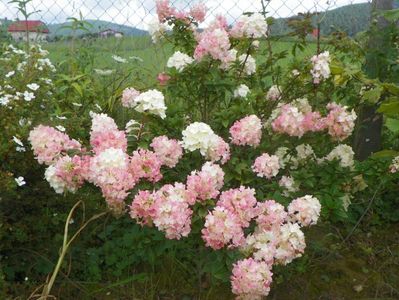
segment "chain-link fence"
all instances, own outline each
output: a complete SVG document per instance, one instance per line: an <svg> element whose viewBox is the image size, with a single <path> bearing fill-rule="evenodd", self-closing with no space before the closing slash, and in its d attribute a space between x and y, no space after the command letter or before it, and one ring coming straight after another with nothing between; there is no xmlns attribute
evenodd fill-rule
<svg viewBox="0 0 399 300"><path fill-rule="evenodd" d="M33 20L39 20L47 24L50 30L50 35L60 34L59 28L68 21L69 17L82 18L86 20L91 20L94 25L92 31L99 31L107 29L117 30L129 35L145 34L148 22L155 16L155 0L34 0L28 4L28 10L33 13L29 18ZM362 30L365 23L369 21L370 0L264 0L268 15L277 19L282 19L306 12L328 12L323 20L326 24L323 28L329 28L333 26L338 26L352 34ZM217 15L224 15L231 24L244 12L258 12L262 10L261 0L202 0L209 9L204 26ZM0 0L0 20L9 22L16 19L24 19L14 4L6 0ZM201 1L199 0L171 0L171 4L181 10Z"/></svg>

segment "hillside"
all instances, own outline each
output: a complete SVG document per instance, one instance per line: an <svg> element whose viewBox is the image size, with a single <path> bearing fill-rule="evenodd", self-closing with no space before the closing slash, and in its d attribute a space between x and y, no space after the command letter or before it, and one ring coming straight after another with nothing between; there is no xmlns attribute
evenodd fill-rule
<svg viewBox="0 0 399 300"><path fill-rule="evenodd" d="M366 30L369 26L370 22L371 5L368 3L363 3L359 4L354 4L345 6L328 11L325 15L321 24L321 32L323 35L327 35L335 31L339 30L347 32L350 36L354 36L359 32ZM287 34L290 30L286 23L287 19L276 19L275 23L272 27L272 31L273 35L282 35ZM317 22L317 17L314 17L314 21L315 27Z"/></svg>
<svg viewBox="0 0 399 300"><path fill-rule="evenodd" d="M90 33L97 33L100 31L107 29L111 29L122 32L127 36L140 36L148 34L146 31L142 30L132 27L118 24L106 21L96 20L85 20L92 25L89 29ZM57 36L68 36L72 34L72 30L69 28L65 28L65 26L70 26L72 22L64 22L66 23L52 24L47 24L50 31L50 38ZM78 30L75 34L80 35L87 34L87 31Z"/></svg>

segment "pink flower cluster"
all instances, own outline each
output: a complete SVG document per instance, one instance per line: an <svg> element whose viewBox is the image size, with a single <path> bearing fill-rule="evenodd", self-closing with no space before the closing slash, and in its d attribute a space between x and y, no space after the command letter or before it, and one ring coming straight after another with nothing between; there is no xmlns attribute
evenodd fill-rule
<svg viewBox="0 0 399 300"><path fill-rule="evenodd" d="M249 300L262 299L262 297L268 295L270 291L270 286L272 282L272 274L270 265L263 261L258 261L252 258L248 258L239 261L233 265L231 280L233 293L239 295L238 299L245 299Z"/></svg>
<svg viewBox="0 0 399 300"><path fill-rule="evenodd" d="M319 112L309 111L304 111L292 104L286 104L277 109L279 110L276 118L271 122L272 128L275 132L288 134L289 136L301 137L308 132L320 132L327 129L330 136L331 136L336 140L342 141L351 135L355 125L356 115L354 111L348 112L347 107L342 106L335 103L331 103L326 106L330 113L326 117L322 117Z"/></svg>
<svg viewBox="0 0 399 300"><path fill-rule="evenodd" d="M205 242L206 246L210 247L216 250L220 249L227 245L229 248L234 247L238 247L245 242L244 231L240 225L240 221L238 217L232 212L225 208L220 206L216 206L206 217L204 227L201 232L202 232L202 237Z"/></svg>
<svg viewBox="0 0 399 300"><path fill-rule="evenodd" d="M159 22L164 22L168 19L174 17L185 21L190 22L190 18L195 21L200 23L204 21L207 11L207 7L203 3L199 3L193 6L188 12L182 11L178 11L174 8L170 7L169 0L156 0L156 9L158 16Z"/></svg>
<svg viewBox="0 0 399 300"><path fill-rule="evenodd" d="M229 144L224 141L222 137L216 136L215 138L215 142L213 142L211 147L209 147L207 155L207 157L210 161L214 162L218 162L218 160L221 164L225 164L230 158L230 148Z"/></svg>
<svg viewBox="0 0 399 300"><path fill-rule="evenodd" d="M289 204L288 208L288 212L291 218L291 222L297 222L303 226L309 226L317 223L320 215L321 207L320 203L317 198L313 197L307 194L306 196L298 198L294 200Z"/></svg>
<svg viewBox="0 0 399 300"><path fill-rule="evenodd" d="M393 174L398 172L399 170L399 156L396 156L392 161L390 167L389 166L390 173L394 173Z"/></svg>
<svg viewBox="0 0 399 300"><path fill-rule="evenodd" d="M191 230L191 217L193 212L189 205L195 204L195 197L190 191L186 189L185 185L181 183L176 183L173 185L169 184L165 185L159 190L151 193L148 191L141 191L135 196L131 205L130 206L130 216L140 224L153 224L161 231L165 232L166 239L179 239L188 235Z"/></svg>
<svg viewBox="0 0 399 300"><path fill-rule="evenodd" d="M105 114L98 114L92 113L92 123L90 135L90 141L92 148L91 153L82 148L79 142L72 140L65 134L51 127L39 125L30 132L29 139L38 161L49 165L45 172L45 176L50 185L57 193L74 192L87 181L100 188L109 207L116 213L122 213L126 207L124 201L130 192L141 179L145 179L153 183L158 181L162 178L161 165L174 166L182 155L182 148L176 140L171 140L164 136L155 138L152 145L156 152L138 148L130 157L127 153L127 139L124 131L119 130L114 120ZM73 156L68 156L68 150L78 152Z"/></svg>
<svg viewBox="0 0 399 300"><path fill-rule="evenodd" d="M251 146L256 147L260 144L262 133L262 124L260 119L255 115L250 115L240 120L236 121L230 129L231 138L233 144L238 145L243 145L241 146L247 145Z"/></svg>
<svg viewBox="0 0 399 300"><path fill-rule="evenodd" d="M201 171L193 171L187 178L187 189L191 191L195 195L196 199L200 201L204 201L208 199L215 199L219 194L220 189L223 187L224 173L219 165L208 162L202 166Z"/></svg>
<svg viewBox="0 0 399 300"><path fill-rule="evenodd" d="M56 161L59 158L64 155L69 151L74 150L81 151L81 144L77 141L69 138L66 134L59 131L54 128L47 126L39 125L30 131L28 139L32 146L33 152L36 158L40 164L50 165Z"/></svg>
<svg viewBox="0 0 399 300"><path fill-rule="evenodd" d="M130 163L129 167L130 173L134 175L135 178L140 179L144 178L152 182L156 182L162 179L162 175L160 171L161 170L162 162L157 155L157 154L149 150L139 149L135 151L130 159Z"/></svg>
<svg viewBox="0 0 399 300"><path fill-rule="evenodd" d="M229 51L231 45L230 44L229 36L226 30L219 28L212 30L207 30L203 32L199 35L199 41L194 53L194 57L196 60L200 60L206 55L210 55L213 59L218 60L226 64L230 62L235 60L235 56L234 58Z"/></svg>
<svg viewBox="0 0 399 300"><path fill-rule="evenodd" d="M248 227L251 219L255 217L257 209L256 208L257 202L255 196L255 190L243 187L238 188L240 189L231 189L222 193L216 206L206 217L205 221L205 225L202 231L202 237L206 244L208 246L214 249L220 249L227 245L229 248L243 245L245 241L243 228Z"/></svg>
<svg viewBox="0 0 399 300"><path fill-rule="evenodd" d="M160 137L155 137L150 145L153 149L158 158L162 163L164 165L170 168L175 167L179 160L183 156L183 152L182 148L177 140L171 139L165 136L158 136Z"/></svg>
<svg viewBox="0 0 399 300"><path fill-rule="evenodd" d="M347 107L334 103L330 103L326 106L330 113L326 116L325 122L328 132L335 140L342 141L349 137L352 133L354 129L355 125L356 118L357 118L356 114L353 109L350 113Z"/></svg>
<svg viewBox="0 0 399 300"><path fill-rule="evenodd" d="M265 177L268 179L270 179L278 174L280 168L279 157L275 155L270 155L266 153L264 153L256 159L252 167L252 170L256 173L258 177Z"/></svg>
<svg viewBox="0 0 399 300"><path fill-rule="evenodd" d="M127 88L123 91L122 96L122 106L126 107L127 108L134 108L136 104L135 101L135 100L140 94L140 92L133 88Z"/></svg>
<svg viewBox="0 0 399 300"><path fill-rule="evenodd" d="M95 153L100 153L105 150L109 148L121 149L125 152L127 149L127 139L124 131L120 131L117 126L114 120L105 114L98 114L92 113L92 125L90 135L90 143Z"/></svg>
<svg viewBox="0 0 399 300"><path fill-rule="evenodd" d="M257 214L257 208L256 210L257 201L255 197L255 190L241 186L240 188L236 189L231 189L227 191L222 192L216 206L224 207L225 208L237 216L239 220L240 226L244 228L248 227L250 222Z"/></svg>

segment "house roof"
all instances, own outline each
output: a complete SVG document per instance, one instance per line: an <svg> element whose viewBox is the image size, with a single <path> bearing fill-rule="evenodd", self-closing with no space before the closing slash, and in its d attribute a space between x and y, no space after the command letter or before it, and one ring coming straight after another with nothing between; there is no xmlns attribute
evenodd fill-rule
<svg viewBox="0 0 399 300"><path fill-rule="evenodd" d="M99 34L104 33L110 32L114 33L118 33L123 34L123 32L117 31L113 29L108 28L108 29L103 30L99 32Z"/></svg>
<svg viewBox="0 0 399 300"><path fill-rule="evenodd" d="M50 33L49 32L49 31L45 24L41 21L16 21L11 24L8 28L8 32L23 32L27 30L30 32Z"/></svg>

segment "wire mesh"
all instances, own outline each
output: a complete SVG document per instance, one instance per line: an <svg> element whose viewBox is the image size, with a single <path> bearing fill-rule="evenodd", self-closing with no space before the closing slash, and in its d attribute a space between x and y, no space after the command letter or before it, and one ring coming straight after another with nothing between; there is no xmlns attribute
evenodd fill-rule
<svg viewBox="0 0 399 300"><path fill-rule="evenodd" d="M49 25L63 24L68 21L68 17L82 18L86 20L93 20L98 21L96 30L100 30L112 26L114 30L119 28L125 31L130 28L135 28L141 30L146 30L147 25L156 14L155 5L155 0L39 0L34 0L28 4L28 10L33 13L30 19L35 20L40 20ZM279 0L264 0L266 7L269 16L276 18L285 18L297 15L302 12L318 12L333 11L340 7L357 4L370 5L370 0ZM184 9L196 3L200 2L205 3L209 9L204 26L209 22L217 15L222 15L226 17L228 22L232 23L241 15L245 12L260 12L262 7L260 0L171 0L170 4L180 9ZM11 4L6 0L0 0L0 19L9 20L23 19L23 17L17 9L15 4ZM353 14L349 17L355 22L357 18L362 18L365 16ZM57 34L56 30L52 30L50 25L50 34ZM146 34L142 31L136 31L135 34Z"/></svg>

